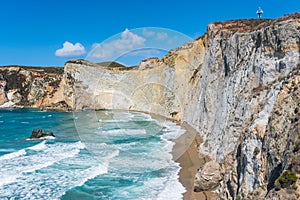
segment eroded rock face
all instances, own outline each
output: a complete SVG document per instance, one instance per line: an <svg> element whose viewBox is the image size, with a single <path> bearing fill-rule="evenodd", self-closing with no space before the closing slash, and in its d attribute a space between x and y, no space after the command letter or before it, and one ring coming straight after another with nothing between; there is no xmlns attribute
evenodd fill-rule
<svg viewBox="0 0 300 200"><path fill-rule="evenodd" d="M61 101L59 102L45 105L43 105L39 108L42 110L49 111L55 111L59 110L62 111L66 111L70 110L70 106L64 101Z"/></svg>
<svg viewBox="0 0 300 200"><path fill-rule="evenodd" d="M0 105L4 104L4 103L8 102L8 101L5 90L6 86L6 82L2 74L0 74Z"/></svg>
<svg viewBox="0 0 300 200"><path fill-rule="evenodd" d="M65 101L65 97L63 94L63 85L62 81L63 75L63 68L44 67L46 68L28 67L8 66L6 67L0 67L0 106L4 103L8 101L8 97L12 104L16 107L31 107L38 108L42 106L52 105L61 101Z"/></svg>
<svg viewBox="0 0 300 200"><path fill-rule="evenodd" d="M195 177L194 186L196 192L207 191L211 191L215 189L219 186L222 179L220 164L214 161L210 161L206 163L205 163L203 167L197 173Z"/></svg>

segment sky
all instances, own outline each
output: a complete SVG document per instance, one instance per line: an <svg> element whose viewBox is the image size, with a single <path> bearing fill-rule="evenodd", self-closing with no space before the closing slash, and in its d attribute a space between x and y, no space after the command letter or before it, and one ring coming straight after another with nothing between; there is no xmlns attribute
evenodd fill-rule
<svg viewBox="0 0 300 200"><path fill-rule="evenodd" d="M129 52L133 55L161 56L171 48L198 37L205 33L207 24L214 22L235 19L242 19L257 18L256 11L259 6L264 10L263 18L276 18L294 12L300 12L300 0L253 0L249 1L227 0L208 0L204 1L196 0L173 1L165 0L110 0L104 1L96 0L0 0L0 66L9 65L44 66L63 66L65 62L71 59L90 59L97 62L120 58L125 64L133 65L135 61L130 62ZM138 54L135 49L139 49ZM172 45L168 44L173 41Z"/></svg>

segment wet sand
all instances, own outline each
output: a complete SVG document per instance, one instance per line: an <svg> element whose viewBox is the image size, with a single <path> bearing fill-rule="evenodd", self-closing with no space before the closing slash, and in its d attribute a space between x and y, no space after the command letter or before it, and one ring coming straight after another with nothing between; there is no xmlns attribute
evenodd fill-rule
<svg viewBox="0 0 300 200"><path fill-rule="evenodd" d="M202 139L196 131L187 125L182 127L187 130L189 134L195 136L195 138L191 141L190 145L187 149L187 150L175 161L180 163L181 169L179 175L179 180L183 185L186 189L187 191L184 193L183 200L213 200L218 199L218 197L215 193L211 192L194 192L194 177L199 168L206 162L208 161L208 158L202 157L204 158L200 158L198 152L198 148L201 143L202 143ZM176 149L178 149L178 146L181 146L182 140L186 141L186 139L180 137L176 142L176 144L173 149L173 154L175 151L175 156L179 156L177 155L176 154Z"/></svg>
<svg viewBox="0 0 300 200"><path fill-rule="evenodd" d="M203 141L198 132L189 125L187 124L181 124L177 122L179 126L180 126L188 132L174 141L175 143L172 153L173 155L173 159L180 164L181 168L179 175L179 180L182 184L185 187L186 191L183 195L183 200L218 200L219 198L217 194L213 192L194 192L194 179L195 175L200 167L202 167L205 163L209 161L209 157L199 157L198 148ZM157 120L168 120L172 121L176 123L175 120L158 115L151 113L147 113Z"/></svg>

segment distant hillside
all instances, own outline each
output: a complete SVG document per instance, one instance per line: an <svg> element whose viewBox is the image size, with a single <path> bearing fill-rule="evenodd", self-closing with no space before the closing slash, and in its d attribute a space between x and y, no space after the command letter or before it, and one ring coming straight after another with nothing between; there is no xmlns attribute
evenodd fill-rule
<svg viewBox="0 0 300 200"><path fill-rule="evenodd" d="M97 63L95 64L99 65L103 67L112 68L119 70L130 70L135 68L137 66L133 66L129 67L121 64L117 62L113 61L111 62L108 61L104 62Z"/></svg>

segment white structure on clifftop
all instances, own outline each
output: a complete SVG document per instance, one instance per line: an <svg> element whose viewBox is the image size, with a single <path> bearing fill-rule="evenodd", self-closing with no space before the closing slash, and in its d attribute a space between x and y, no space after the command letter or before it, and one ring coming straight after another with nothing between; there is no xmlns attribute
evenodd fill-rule
<svg viewBox="0 0 300 200"><path fill-rule="evenodd" d="M261 7L258 7L258 9L256 13L257 15L258 13L258 19L261 19L261 15L263 14L263 9L262 11Z"/></svg>

